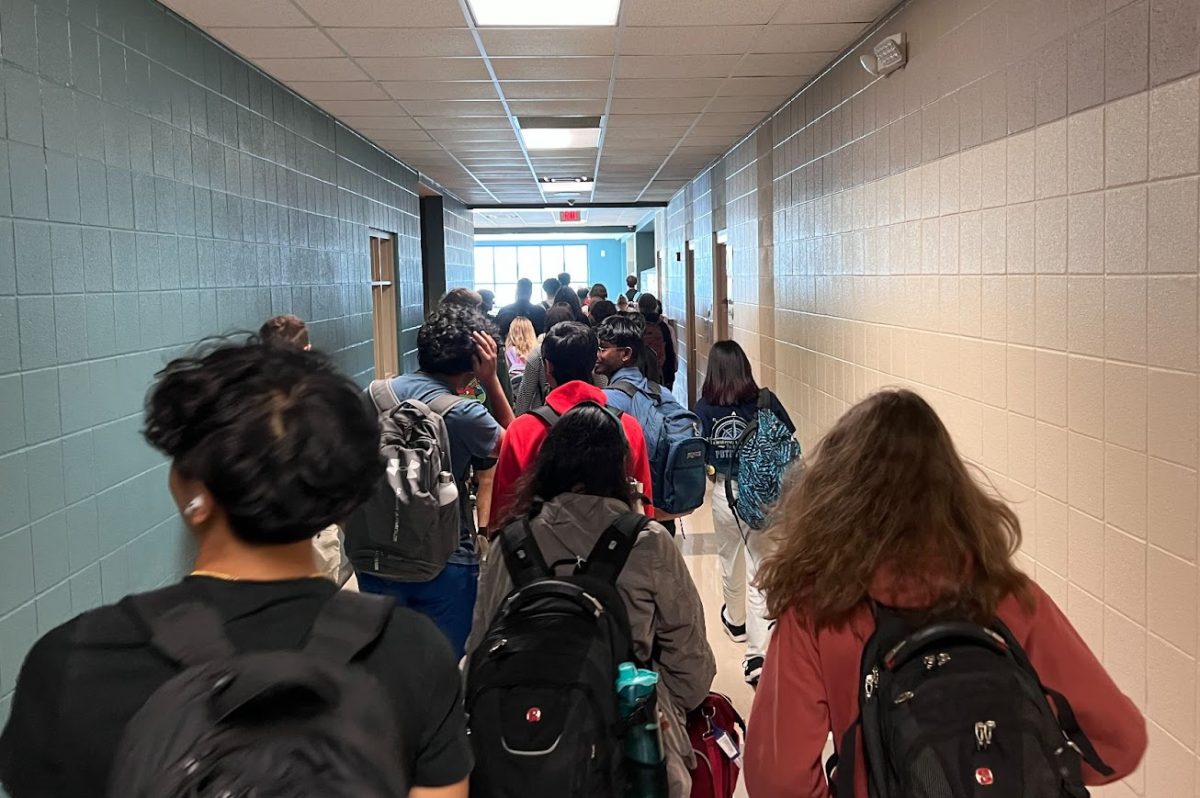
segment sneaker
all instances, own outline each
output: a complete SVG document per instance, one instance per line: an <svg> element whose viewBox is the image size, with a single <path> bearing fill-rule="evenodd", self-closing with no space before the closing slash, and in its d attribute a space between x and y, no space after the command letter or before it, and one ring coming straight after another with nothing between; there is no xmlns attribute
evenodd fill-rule
<svg viewBox="0 0 1200 798"><path fill-rule="evenodd" d="M727 605L723 605L721 609L720 618L725 632L730 639L736 643L741 643L747 641L747 633L745 624L739 625L734 625L729 621L726 613Z"/></svg>
<svg viewBox="0 0 1200 798"><path fill-rule="evenodd" d="M745 680L752 688L757 688L762 672L764 665L764 658L761 656L755 656L745 660L744 667Z"/></svg>

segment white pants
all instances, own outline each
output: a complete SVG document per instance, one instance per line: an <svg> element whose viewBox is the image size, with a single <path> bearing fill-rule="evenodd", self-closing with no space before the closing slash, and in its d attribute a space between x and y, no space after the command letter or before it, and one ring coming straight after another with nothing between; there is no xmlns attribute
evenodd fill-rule
<svg viewBox="0 0 1200 798"><path fill-rule="evenodd" d="M769 638L769 626L766 616L766 603L764 594L753 585L762 559L768 552L767 540L764 534L743 524L740 529L726 498L725 485L727 478L718 472L712 495L712 514L722 572L723 595L728 620L735 626L745 625L747 629L746 659L765 656Z"/></svg>

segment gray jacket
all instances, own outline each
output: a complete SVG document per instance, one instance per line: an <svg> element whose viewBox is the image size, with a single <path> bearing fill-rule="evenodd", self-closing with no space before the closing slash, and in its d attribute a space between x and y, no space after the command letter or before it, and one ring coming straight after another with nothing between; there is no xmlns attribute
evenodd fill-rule
<svg viewBox="0 0 1200 798"><path fill-rule="evenodd" d="M672 795L686 794L686 767L692 760L683 725L683 713L699 705L709 692L716 672L715 658L707 639L702 602L680 551L662 525L652 522L640 535L616 584L629 616L636 656L642 662L654 660L653 668L660 674L659 706L672 722L664 733ZM586 556L614 517L629 507L618 500L578 494L563 494L545 505L530 527L547 564ZM466 648L468 656L478 647L512 584L498 546L494 546L481 571L473 626Z"/></svg>

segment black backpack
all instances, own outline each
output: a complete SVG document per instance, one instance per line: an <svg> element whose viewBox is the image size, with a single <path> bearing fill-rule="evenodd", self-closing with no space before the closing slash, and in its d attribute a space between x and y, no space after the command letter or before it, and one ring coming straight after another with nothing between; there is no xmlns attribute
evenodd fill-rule
<svg viewBox="0 0 1200 798"><path fill-rule="evenodd" d="M322 608L304 649L237 653L223 632L223 621L214 609L200 603L177 604L171 590L127 598L123 604L151 628L153 647L179 667L179 672L153 693L127 726L114 763L108 795L122 798L391 798L408 794L401 739L389 703L382 700L383 686L362 669L350 665L351 659L379 638L394 610L390 599L340 591Z"/></svg>
<svg viewBox="0 0 1200 798"><path fill-rule="evenodd" d="M839 798L869 798L854 795L856 733L860 726L870 798L1087 798L1080 771L1081 759L1103 775L1112 773L1083 733L1065 696L1043 685L1020 645L999 619L991 628L958 621L917 624L896 610L875 605L877 628L863 651L859 697L860 717L847 733L828 767L832 791Z"/></svg>
<svg viewBox="0 0 1200 798"><path fill-rule="evenodd" d="M618 711L615 685L620 662L633 661L632 637L626 610L615 583L648 517L624 512L608 527L585 560L577 563L572 574L558 577L543 558L526 520L513 523L501 532L500 546L514 586L489 627L488 633L469 660L466 696L469 729L476 760L470 791L474 798L624 798L626 791L621 732L624 727Z"/></svg>

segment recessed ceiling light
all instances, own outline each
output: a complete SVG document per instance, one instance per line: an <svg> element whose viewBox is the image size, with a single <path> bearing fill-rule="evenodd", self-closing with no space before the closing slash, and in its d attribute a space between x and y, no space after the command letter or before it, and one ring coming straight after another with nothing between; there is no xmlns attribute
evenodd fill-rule
<svg viewBox="0 0 1200 798"><path fill-rule="evenodd" d="M582 149L597 148L599 140L600 132L599 126L589 128L521 128L521 134L527 150L571 149Z"/></svg>
<svg viewBox="0 0 1200 798"><path fill-rule="evenodd" d="M540 188L545 193L568 194L579 194L592 192L594 185L593 179L587 177L565 178L552 178L544 177L539 179Z"/></svg>
<svg viewBox="0 0 1200 798"><path fill-rule="evenodd" d="M621 0L467 0L477 26L517 26L521 27L554 26L572 27L581 26L613 26L617 24Z"/></svg>

